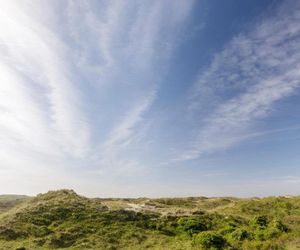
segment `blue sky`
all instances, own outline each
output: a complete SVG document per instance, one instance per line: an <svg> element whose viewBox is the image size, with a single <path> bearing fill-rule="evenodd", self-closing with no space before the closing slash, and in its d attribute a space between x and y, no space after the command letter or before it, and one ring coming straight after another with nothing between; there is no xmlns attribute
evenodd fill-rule
<svg viewBox="0 0 300 250"><path fill-rule="evenodd" d="M34 194L52 189L71 188L84 195L108 197L167 196L257 196L292 194L299 194L300 180L300 1L225 0L176 1L172 0L142 1L16 1L1 2L0 20L0 193Z"/></svg>

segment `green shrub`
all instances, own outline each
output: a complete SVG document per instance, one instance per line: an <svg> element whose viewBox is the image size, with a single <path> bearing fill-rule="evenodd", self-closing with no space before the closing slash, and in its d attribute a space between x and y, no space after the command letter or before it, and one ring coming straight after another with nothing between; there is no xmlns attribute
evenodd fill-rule
<svg viewBox="0 0 300 250"><path fill-rule="evenodd" d="M223 235L231 233L235 231L237 227L238 226L232 223L227 223L229 224L225 224L218 232Z"/></svg>
<svg viewBox="0 0 300 250"><path fill-rule="evenodd" d="M36 239L32 241L38 246L43 246L45 244L46 240L47 239L42 238L38 238L40 239Z"/></svg>
<svg viewBox="0 0 300 250"><path fill-rule="evenodd" d="M264 241L266 239L265 235L266 237L266 233L264 229L259 228L255 230L254 234L254 238L259 241Z"/></svg>
<svg viewBox="0 0 300 250"><path fill-rule="evenodd" d="M39 226L49 226L52 222L52 221L46 218L40 217L35 217L37 218L33 218L29 221L33 224Z"/></svg>
<svg viewBox="0 0 300 250"><path fill-rule="evenodd" d="M267 216L263 215L257 215L259 216L255 216L251 222L252 222L252 225L256 226L254 227L264 228L268 226L268 220Z"/></svg>
<svg viewBox="0 0 300 250"><path fill-rule="evenodd" d="M161 220L156 222L156 230L158 230L164 234L169 236L173 236L176 235L177 232L176 229L177 224L172 221L165 220Z"/></svg>
<svg viewBox="0 0 300 250"><path fill-rule="evenodd" d="M5 240L16 240L18 238L24 237L28 235L25 232L14 230L10 228L0 228L0 238L4 239Z"/></svg>
<svg viewBox="0 0 300 250"><path fill-rule="evenodd" d="M36 237L42 237L48 235L52 232L48 227L44 226L42 226L35 228L33 231L33 235Z"/></svg>
<svg viewBox="0 0 300 250"><path fill-rule="evenodd" d="M264 239L266 240L274 238L279 236L282 232L279 230L275 228L269 228L265 230L264 235Z"/></svg>
<svg viewBox="0 0 300 250"><path fill-rule="evenodd" d="M226 245L226 240L220 235L214 232L206 231L208 232L202 232L194 236L194 242L196 245L200 245L203 249L223 249Z"/></svg>
<svg viewBox="0 0 300 250"><path fill-rule="evenodd" d="M61 233L59 234L54 236L50 238L50 243L48 244L52 247L59 248L63 248L72 246L76 241L77 238L76 235L73 235L69 233Z"/></svg>
<svg viewBox="0 0 300 250"><path fill-rule="evenodd" d="M179 230L182 231L186 232L191 235L202 231L208 230L209 224L207 220L207 218L203 217L182 217L184 218L180 218L177 222L179 226L178 227Z"/></svg>
<svg viewBox="0 0 300 250"><path fill-rule="evenodd" d="M288 231L288 227L284 224L283 223L282 221L278 219L274 219L271 224L272 227L280 231L281 232L286 232Z"/></svg>
<svg viewBox="0 0 300 250"><path fill-rule="evenodd" d="M263 241L275 238L282 234L284 232L288 232L288 228L280 221L281 220L275 219L269 223L266 217L267 216L256 216L252 222L256 228L255 232L254 233L254 238L257 240Z"/></svg>
<svg viewBox="0 0 300 250"><path fill-rule="evenodd" d="M230 238L234 240L241 241L248 239L251 239L251 232L250 234L247 230L239 228L240 229L238 229L234 231L230 234Z"/></svg>
<svg viewBox="0 0 300 250"><path fill-rule="evenodd" d="M56 206L58 207L51 208L50 213L52 213L55 218L60 220L64 220L70 216L71 216L72 212L69 208L61 206Z"/></svg>
<svg viewBox="0 0 300 250"><path fill-rule="evenodd" d="M282 234L283 232L287 232L288 230L288 229L280 220L276 219L272 221L269 226L265 231L265 239L270 239L275 238Z"/></svg>

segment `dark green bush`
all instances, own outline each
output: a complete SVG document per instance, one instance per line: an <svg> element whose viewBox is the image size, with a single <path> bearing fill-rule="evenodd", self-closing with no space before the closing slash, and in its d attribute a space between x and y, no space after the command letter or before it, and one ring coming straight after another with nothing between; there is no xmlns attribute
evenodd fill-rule
<svg viewBox="0 0 300 250"><path fill-rule="evenodd" d="M208 232L202 232L194 236L194 241L195 245L199 245L200 246L204 249L216 249L216 250L220 249L224 249L224 248L226 245L226 240L220 235L214 232L206 231Z"/></svg>
<svg viewBox="0 0 300 250"><path fill-rule="evenodd" d="M42 237L48 235L52 232L48 227L44 226L39 226L41 227L36 227L33 231L33 235L36 237Z"/></svg>
<svg viewBox="0 0 300 250"><path fill-rule="evenodd" d="M274 219L271 224L271 228L272 227L280 231L281 232L286 232L288 231L288 227L284 224L283 223L282 221L278 219Z"/></svg>
<svg viewBox="0 0 300 250"><path fill-rule="evenodd" d="M26 237L27 235L27 233L25 232L14 230L10 228L0 228L0 238L7 240L16 240L18 238Z"/></svg>
<svg viewBox="0 0 300 250"><path fill-rule="evenodd" d="M262 237L266 240L274 238L279 236L282 232L275 228L269 228L264 231L264 237Z"/></svg>
<svg viewBox="0 0 300 250"><path fill-rule="evenodd" d="M266 231L263 229L259 228L255 230L254 233L254 239L260 241L264 241L266 238Z"/></svg>
<svg viewBox="0 0 300 250"><path fill-rule="evenodd" d="M230 234L231 239L239 241L242 241L247 239L251 239L251 232L250 234L247 230L239 228L240 229L238 229L234 231Z"/></svg>
<svg viewBox="0 0 300 250"><path fill-rule="evenodd" d="M232 223L229 223L225 225L219 230L219 233L223 235L231 233L235 231L237 226L238 225L236 225Z"/></svg>
<svg viewBox="0 0 300 250"><path fill-rule="evenodd" d="M40 217L37 217L33 218L29 221L33 224L39 226L49 226L52 222L52 221L46 218Z"/></svg>
<svg viewBox="0 0 300 250"><path fill-rule="evenodd" d="M72 246L75 242L77 238L76 235L74 235L67 233L59 233L61 234L54 235L54 236L50 238L50 243L48 244L52 247L59 248L63 248Z"/></svg>
<svg viewBox="0 0 300 250"><path fill-rule="evenodd" d="M264 228L268 226L268 219L266 215L257 215L259 216L255 216L251 222L252 222L252 223L255 227Z"/></svg>
<svg viewBox="0 0 300 250"><path fill-rule="evenodd" d="M45 244L46 240L47 239L41 238L37 239L36 238L33 242L38 246L43 246Z"/></svg>
<svg viewBox="0 0 300 250"><path fill-rule="evenodd" d="M176 235L177 231L177 223L172 220L173 219L163 218L165 219L158 220L156 223L156 230L158 230L162 233L169 236L173 236Z"/></svg>
<svg viewBox="0 0 300 250"><path fill-rule="evenodd" d="M269 226L265 231L265 239L270 239L275 238L282 234L283 232L287 232L288 230L288 229L280 220L276 219L274 219L269 225Z"/></svg>
<svg viewBox="0 0 300 250"><path fill-rule="evenodd" d="M181 231L187 232L188 234L192 235L192 234L207 230L209 225L207 222L207 218L203 217L184 217L179 219L178 218L177 224L178 222L178 229Z"/></svg>
<svg viewBox="0 0 300 250"><path fill-rule="evenodd" d="M69 208L61 206L56 207L52 208L51 207L50 213L52 213L55 218L59 220L65 220L67 218L72 215L72 212Z"/></svg>

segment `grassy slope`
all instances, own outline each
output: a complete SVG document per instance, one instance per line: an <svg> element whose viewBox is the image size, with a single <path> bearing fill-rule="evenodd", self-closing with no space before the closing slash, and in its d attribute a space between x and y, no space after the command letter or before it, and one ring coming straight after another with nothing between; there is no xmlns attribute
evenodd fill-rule
<svg viewBox="0 0 300 250"><path fill-rule="evenodd" d="M200 249L214 246L218 249L295 249L300 248L300 197L272 197L260 199L214 198L199 197L195 198L141 199L89 199L78 195L71 190L61 190L46 193L30 199L22 199L17 202L10 203L10 209L0 215L0 249L15 249L23 247L27 249L179 249ZM5 203L5 196L0 202ZM8 202L12 197L6 197Z"/></svg>
<svg viewBox="0 0 300 250"><path fill-rule="evenodd" d="M20 203L21 203L26 200L30 198L30 197L23 195L0 195L0 213L2 213L7 211L15 206Z"/></svg>

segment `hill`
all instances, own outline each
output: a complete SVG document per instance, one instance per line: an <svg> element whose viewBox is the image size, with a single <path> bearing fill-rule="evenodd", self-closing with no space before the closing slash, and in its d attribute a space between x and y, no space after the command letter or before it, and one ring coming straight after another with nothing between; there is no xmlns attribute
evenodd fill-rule
<svg viewBox="0 0 300 250"><path fill-rule="evenodd" d="M27 199L30 199L30 197L23 195L0 195L0 213L7 211L13 207Z"/></svg>
<svg viewBox="0 0 300 250"><path fill-rule="evenodd" d="M78 195L72 190L59 190L41 194L31 198L23 196L1 196L0 204L9 204L0 215L0 249L112 249L269 249L297 249L300 245L300 197L275 197L244 199L230 198L214 198L198 197L150 199L146 198L132 199L91 199Z"/></svg>

